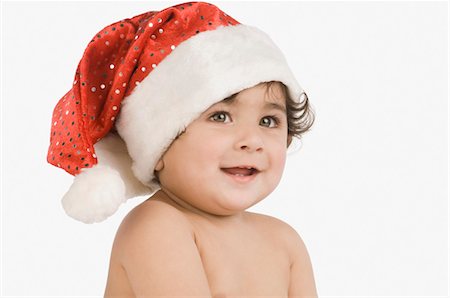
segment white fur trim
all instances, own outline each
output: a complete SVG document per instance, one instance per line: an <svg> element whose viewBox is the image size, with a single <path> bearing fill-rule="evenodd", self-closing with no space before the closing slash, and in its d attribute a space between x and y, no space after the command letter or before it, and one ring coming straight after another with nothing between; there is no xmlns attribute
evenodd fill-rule
<svg viewBox="0 0 450 298"><path fill-rule="evenodd" d="M121 138L117 135L111 133L94 145L98 161L98 164L90 168L82 169L81 173L75 176L73 184L63 198L62 203L64 209L69 216L85 223L101 222L116 212L120 205L130 198L151 193L149 189L140 183L133 174L131 170L132 161L128 154L125 144Z"/></svg>
<svg viewBox="0 0 450 298"><path fill-rule="evenodd" d="M125 141L133 161L132 171L140 181L151 188L159 186L152 182L154 168L158 160L170 145L176 136L181 131L211 105L237 92L267 81L280 81L287 85L292 99L298 100L302 91L288 66L283 54L266 33L254 27L245 25L221 27L197 34L177 46L134 90L123 102L116 126L119 133Z"/></svg>

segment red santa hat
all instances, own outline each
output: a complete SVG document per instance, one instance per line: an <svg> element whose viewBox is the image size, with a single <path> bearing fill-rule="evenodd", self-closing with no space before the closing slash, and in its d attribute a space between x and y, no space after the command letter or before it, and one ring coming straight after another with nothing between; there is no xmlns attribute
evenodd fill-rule
<svg viewBox="0 0 450 298"><path fill-rule="evenodd" d="M154 166L179 133L211 105L235 93L263 82L279 81L287 85L290 97L299 102L303 91L297 82L282 53L266 33L254 27L240 23L214 5L203 2L188 2L170 7L160 11L151 11L109 25L95 35L88 45L78 66L72 88L59 101L54 109L51 127L50 145L47 158L48 162L75 176L73 184L62 199L62 205L67 214L77 220L87 223L102 221L113 214L123 202L132 197L151 194L160 188L154 177Z"/></svg>

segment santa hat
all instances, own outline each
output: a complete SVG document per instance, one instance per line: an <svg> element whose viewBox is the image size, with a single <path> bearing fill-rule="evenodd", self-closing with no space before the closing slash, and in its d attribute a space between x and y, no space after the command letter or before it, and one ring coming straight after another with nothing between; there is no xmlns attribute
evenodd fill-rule
<svg viewBox="0 0 450 298"><path fill-rule="evenodd" d="M170 7L158 12L152 11L118 22L106 27L95 35L88 45L79 63L71 90L60 99L53 112L50 142L47 161L75 176L73 184L62 199L63 208L69 216L86 223L102 221L113 214L123 202L132 197L151 194L160 188L154 177L154 166L179 133L210 106L235 93L263 82L280 81L288 87L290 97L299 102L303 91L297 82L282 53L266 33L254 27L241 24L212 4L201 2L188 2Z"/></svg>

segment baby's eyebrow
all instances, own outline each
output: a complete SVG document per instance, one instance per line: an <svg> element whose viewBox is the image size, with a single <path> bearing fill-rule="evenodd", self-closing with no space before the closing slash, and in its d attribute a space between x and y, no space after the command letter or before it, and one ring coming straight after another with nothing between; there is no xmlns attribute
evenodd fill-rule
<svg viewBox="0 0 450 298"><path fill-rule="evenodd" d="M267 103L263 106L267 109L276 109L282 111L285 115L286 113L286 108L283 106L277 103L269 102L265 102Z"/></svg>

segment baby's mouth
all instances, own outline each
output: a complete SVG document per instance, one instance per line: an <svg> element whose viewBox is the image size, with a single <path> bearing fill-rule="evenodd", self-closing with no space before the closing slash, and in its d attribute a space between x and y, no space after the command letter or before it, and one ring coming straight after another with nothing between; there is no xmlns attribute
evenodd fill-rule
<svg viewBox="0 0 450 298"><path fill-rule="evenodd" d="M251 176L258 173L259 171L256 169L252 167L233 167L229 168L222 168L220 169L228 174L236 176Z"/></svg>

